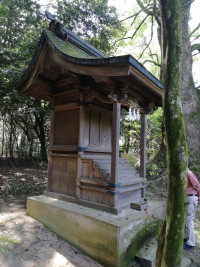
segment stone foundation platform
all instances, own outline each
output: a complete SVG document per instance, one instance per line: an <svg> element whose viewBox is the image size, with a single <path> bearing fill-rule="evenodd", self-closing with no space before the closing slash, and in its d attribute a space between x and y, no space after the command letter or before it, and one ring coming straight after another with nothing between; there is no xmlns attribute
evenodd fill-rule
<svg viewBox="0 0 200 267"><path fill-rule="evenodd" d="M129 266L133 259L136 253L142 245L144 241L155 236L158 230L159 221L164 218L165 208L163 204L156 202L149 202L149 206L148 211L140 211L129 209L124 211L118 215L114 215L109 213L90 208L85 207L81 205L64 201L41 195L40 196L30 197L28 198L27 207L27 215L29 215L36 219L68 242L82 251L86 254L100 263L104 266L121 267Z"/></svg>

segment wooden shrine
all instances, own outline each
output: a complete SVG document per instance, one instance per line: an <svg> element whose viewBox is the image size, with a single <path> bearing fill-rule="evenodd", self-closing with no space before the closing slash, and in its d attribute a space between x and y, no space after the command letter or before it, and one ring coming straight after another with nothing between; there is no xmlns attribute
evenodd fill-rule
<svg viewBox="0 0 200 267"><path fill-rule="evenodd" d="M51 116L51 128L49 150L48 185L45 194L50 197L84 205L116 214L142 201L145 197L146 163L146 115L149 111L162 105L162 84L130 55L112 57L108 57L60 24L48 11L47 16L51 21L48 29L43 32L35 55L29 67L16 86L22 94L51 102L52 107ZM122 108L128 109L129 107L138 108L141 114L141 169L139 174L125 159L119 157L120 112Z"/></svg>

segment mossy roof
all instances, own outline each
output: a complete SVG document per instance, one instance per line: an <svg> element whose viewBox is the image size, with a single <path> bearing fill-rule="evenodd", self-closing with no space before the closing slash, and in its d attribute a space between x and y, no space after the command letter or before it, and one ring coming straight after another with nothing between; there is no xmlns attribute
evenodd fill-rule
<svg viewBox="0 0 200 267"><path fill-rule="evenodd" d="M64 27L62 25L62 29L66 34L67 38L62 38L50 30L44 30L42 34L35 54L28 68L16 85L16 89L23 93L29 91L27 95L36 97L36 95L41 99L47 99L48 90L41 87L35 86L37 78L47 67L48 70L48 64L59 64L62 60L62 69L64 63L64 67L67 71L90 76L96 75L102 76L123 77L124 82L133 83L134 85L134 79L137 84L138 79L144 84L145 90L150 91L146 94L150 95L158 100L159 105L161 105L162 99L162 85L158 79L157 79L136 60L130 55L107 57L97 49ZM31 90L34 90L34 94L31 94ZM51 50L47 49L51 46ZM52 51L49 53L46 51Z"/></svg>
<svg viewBox="0 0 200 267"><path fill-rule="evenodd" d="M58 37L52 32L48 30L45 30L46 37L49 39L49 43L51 43L54 47L55 48L63 54L66 55L70 55L70 57L86 59L92 59L97 58L96 56L92 55L90 55L86 52L68 41L64 41L62 40Z"/></svg>

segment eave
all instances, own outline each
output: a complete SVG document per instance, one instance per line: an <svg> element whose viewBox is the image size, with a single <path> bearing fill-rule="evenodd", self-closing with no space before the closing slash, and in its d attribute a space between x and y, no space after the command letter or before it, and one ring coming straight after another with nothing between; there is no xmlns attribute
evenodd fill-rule
<svg viewBox="0 0 200 267"><path fill-rule="evenodd" d="M122 83L124 87L129 87L129 95L136 96L141 95L143 99L147 98L147 103L154 102L154 106L162 106L162 84L149 72L130 55L111 57L105 58L89 53L85 49L81 50L79 46L78 48L68 40L64 41L57 37L53 32L47 30L43 32L37 48L37 50L27 70L16 85L16 87L21 93L41 99L50 100L49 96L52 92L51 87L56 87L56 83L60 83L60 78L63 73L69 73L69 78L78 77L83 75L91 77L95 80L100 82L110 78L115 84ZM58 73L56 77L56 70L54 73L54 79L50 74L45 85L44 69L47 73L53 68L58 68L60 73ZM65 48L66 44L71 45L72 49L69 51Z"/></svg>

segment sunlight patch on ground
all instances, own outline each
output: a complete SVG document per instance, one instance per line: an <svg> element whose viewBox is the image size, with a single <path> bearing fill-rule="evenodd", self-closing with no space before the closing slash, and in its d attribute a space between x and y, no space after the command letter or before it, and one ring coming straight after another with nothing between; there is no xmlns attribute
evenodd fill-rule
<svg viewBox="0 0 200 267"><path fill-rule="evenodd" d="M74 267L76 266L72 264L69 260L59 253L57 252L55 252L52 257L52 259L44 266L52 266L63 267L69 265L70 265L70 267L74 266Z"/></svg>

